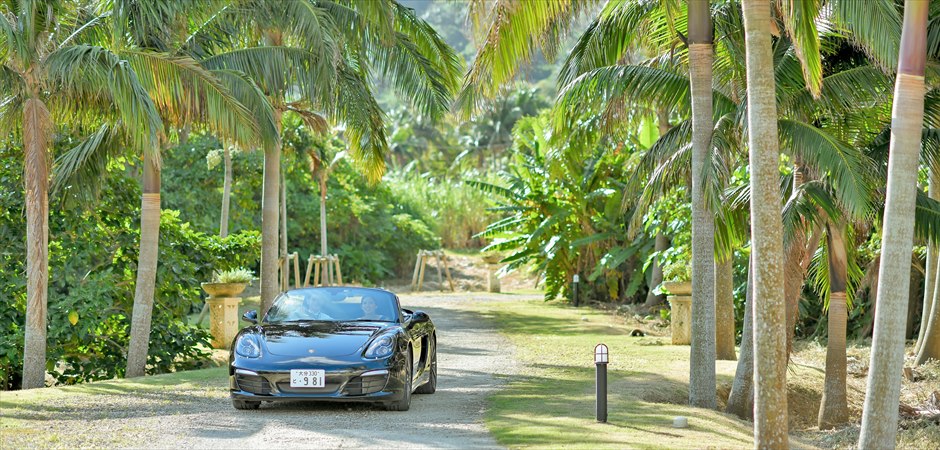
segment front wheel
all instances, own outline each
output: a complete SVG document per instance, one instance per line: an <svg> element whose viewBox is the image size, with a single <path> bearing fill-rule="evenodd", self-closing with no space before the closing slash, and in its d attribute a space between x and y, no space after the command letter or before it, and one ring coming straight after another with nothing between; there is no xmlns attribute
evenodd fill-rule
<svg viewBox="0 0 940 450"><path fill-rule="evenodd" d="M232 401L234 409L241 410L255 410L259 408L261 403L260 401L255 401L241 400L233 399Z"/></svg>
<svg viewBox="0 0 940 450"><path fill-rule="evenodd" d="M431 355L428 381L424 384L418 387L415 391L416 394L432 394L436 391L437 375L437 362L436 341L432 345L433 349Z"/></svg>
<svg viewBox="0 0 940 450"><path fill-rule="evenodd" d="M412 389L413 368L412 363L412 356L409 351L405 365L405 374L404 391L401 399L386 404L386 409L390 411L408 411L410 408Z"/></svg>

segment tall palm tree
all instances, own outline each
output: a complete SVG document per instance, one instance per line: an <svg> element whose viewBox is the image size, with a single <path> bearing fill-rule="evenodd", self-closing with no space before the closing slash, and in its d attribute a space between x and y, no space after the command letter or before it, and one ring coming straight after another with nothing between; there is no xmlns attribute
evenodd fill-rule
<svg viewBox="0 0 940 450"><path fill-rule="evenodd" d="M824 388L818 416L818 425L820 429L831 429L848 421L848 410L846 390L846 364L847 282L847 256L843 233L844 224L840 225L829 223L827 229L827 247L828 251L830 295L828 305L828 335Z"/></svg>
<svg viewBox="0 0 940 450"><path fill-rule="evenodd" d="M345 123L350 152L373 181L377 181L384 170L387 145L382 112L372 93L373 73L387 78L400 94L407 96L422 113L438 118L446 110L456 86L460 65L456 54L427 23L415 16L413 11L392 0L374 1L327 1L297 0L289 2L236 0L213 17L190 42L204 57L203 64L211 68L242 73L255 82L273 106L276 126L280 127L281 116L294 107L322 112L331 121ZM269 308L279 290L277 279L278 241L278 203L281 147L277 144L264 146L265 156L262 209L261 310ZM226 42L220 42L218 36L231 36Z"/></svg>
<svg viewBox="0 0 940 450"><path fill-rule="evenodd" d="M79 130L102 124L101 130L114 130L126 136L126 142L152 159L158 157L155 151L162 124L153 102L142 86L133 67L99 40L95 30L102 18L89 5L82 3L67 3L49 0L5 0L0 5L0 135L7 136L13 132L23 145L25 165L27 236L27 306L22 387L27 388L43 387L45 381L47 284L48 280L48 225L49 151L57 126L68 124Z"/></svg>
<svg viewBox="0 0 940 450"><path fill-rule="evenodd" d="M326 214L327 182L331 173L336 166L346 155L346 151L342 151L331 153L332 147L328 141L320 145L316 145L308 150L309 163L312 177L317 181L320 192L320 217L321 243L320 254L324 256L328 255ZM326 272L324 272L324 280L326 276Z"/></svg>
<svg viewBox="0 0 940 450"><path fill-rule="evenodd" d="M715 365L716 360L714 218L707 206L702 176L706 163L710 160L711 136L713 128L712 79L713 52L711 14L708 0L692 0L688 2L689 60L692 129L691 162L692 260L692 328L689 402L694 406L713 408L717 407Z"/></svg>
<svg viewBox="0 0 940 450"><path fill-rule="evenodd" d="M213 3L178 0L157 5L136 0L122 0L102 5L102 9L111 8L102 22L109 26L111 46L139 73L140 83L153 100L165 123L177 129L188 129L191 125L204 126L226 140L249 146L261 142L259 120L224 84L221 77L202 66L181 48L185 41L179 37L188 35L187 20L197 21L212 14ZM144 375L149 347L151 320L154 301L159 247L161 165L160 152L169 145L169 139L164 138L156 150L144 154L141 208L141 235L127 365L125 376L132 377ZM65 155L74 162L66 173L56 174L65 178L78 176L93 153L121 151L114 148L85 149L76 155Z"/></svg>
<svg viewBox="0 0 940 450"><path fill-rule="evenodd" d="M926 259L925 282L920 330L915 351L915 365L920 365L931 359L940 360L940 292L936 289L938 278L940 262L940 252L934 239L928 243ZM929 170L929 197L936 200L940 197L940 175L935 167L931 166Z"/></svg>
<svg viewBox="0 0 940 450"><path fill-rule="evenodd" d="M892 118L892 129L883 230L881 262L879 270L878 295L870 367L859 442L860 448L893 448L896 442L900 380L899 374L903 365L905 320L909 293L911 254L913 243L914 218L919 152L924 116L924 83L929 2L905 0Z"/></svg>
<svg viewBox="0 0 940 450"><path fill-rule="evenodd" d="M786 323L783 293L783 234L780 205L778 131L773 118L777 117L773 56L770 39L770 0L743 0L742 5L747 63L746 68L748 92L748 145L750 153L751 217L752 238L755 266L754 283L755 445L762 448L788 448L788 439L786 376Z"/></svg>

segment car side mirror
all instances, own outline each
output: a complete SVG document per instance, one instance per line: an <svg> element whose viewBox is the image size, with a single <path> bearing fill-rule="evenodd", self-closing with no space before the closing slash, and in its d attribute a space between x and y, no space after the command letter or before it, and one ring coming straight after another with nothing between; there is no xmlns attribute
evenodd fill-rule
<svg viewBox="0 0 940 450"><path fill-rule="evenodd" d="M258 314L257 310L250 310L246 312L243 314L242 319L253 324L257 324L258 320Z"/></svg>
<svg viewBox="0 0 940 450"><path fill-rule="evenodd" d="M413 324L424 323L431 321L429 317L425 312L421 311L416 311L411 315L411 320L409 321Z"/></svg>

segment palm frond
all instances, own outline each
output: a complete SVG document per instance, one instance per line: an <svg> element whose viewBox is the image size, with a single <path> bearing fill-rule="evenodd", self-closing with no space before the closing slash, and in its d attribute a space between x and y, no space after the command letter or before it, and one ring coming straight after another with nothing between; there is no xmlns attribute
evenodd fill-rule
<svg viewBox="0 0 940 450"><path fill-rule="evenodd" d="M111 159L120 155L124 150L118 129L109 125L105 124L77 145L67 151L57 158L53 166L52 189L53 195L62 195L66 190L70 193L87 199L96 197L100 189L101 183L106 177L107 165Z"/></svg>
<svg viewBox="0 0 940 450"><path fill-rule="evenodd" d="M280 139L278 124L275 123L274 110L264 93L252 79L241 72L232 70L214 70L210 72L221 81L235 99L249 110L258 125L262 145L266 147L279 144Z"/></svg>
<svg viewBox="0 0 940 450"><path fill-rule="evenodd" d="M218 70L222 69L239 71L247 75L261 88L264 93L275 101L282 101L286 95L300 93L309 101L327 104L332 102L334 88L336 83L336 61L332 59L323 59L320 55L301 48L282 46L262 46L234 50L209 57L200 62L208 70Z"/></svg>
<svg viewBox="0 0 940 450"><path fill-rule="evenodd" d="M830 183L834 186L835 195L853 218L865 217L871 210L871 183L867 175L870 165L865 155L856 148L840 141L824 130L799 121L788 119L780 119L778 125L782 146L801 158L809 165L817 169L820 173L827 174Z"/></svg>
<svg viewBox="0 0 940 450"><path fill-rule="evenodd" d="M793 43L795 52L801 63L804 78L809 92L815 97L819 97L823 75L819 35L816 23L822 7L822 0L781 0L780 6L784 14L784 24Z"/></svg>
<svg viewBox="0 0 940 450"><path fill-rule="evenodd" d="M486 31L473 62L464 80L463 88L457 98L456 107L466 116L470 116L478 108L482 106L484 99L494 96L498 89L514 77L518 68L529 62L537 49L550 50L555 44L552 40L559 37L550 31L562 21L572 20L572 6L574 2L562 0L546 0L538 2L523 3L512 0L495 0L486 17ZM471 12L482 10L472 6Z"/></svg>
<svg viewBox="0 0 940 450"><path fill-rule="evenodd" d="M385 156L388 150L386 131L384 124L384 114L375 99L366 81L362 75L342 65L338 71L337 98L332 111L336 118L346 123L346 138L350 145L351 153L356 161L361 165L370 181L377 182L382 176L385 170Z"/></svg>
<svg viewBox="0 0 940 450"><path fill-rule="evenodd" d="M559 86L565 86L583 73L601 67L615 65L625 56L630 49L655 36L662 36L667 20L664 9L659 2L640 2L621 0L615 0L607 3L599 15L592 22L578 40L561 67L558 79ZM673 33L668 39L677 39Z"/></svg>
<svg viewBox="0 0 940 450"><path fill-rule="evenodd" d="M617 65L595 69L580 76L562 90L557 96L553 110L555 130L569 130L583 114L610 107L613 102L625 101L658 104L677 105L680 115L687 115L690 109L690 90L688 78L673 72L661 69L638 65ZM720 116L735 108L734 102L717 92L714 95L714 104L715 118Z"/></svg>
<svg viewBox="0 0 940 450"><path fill-rule="evenodd" d="M149 93L165 120L177 126L182 126L196 122L204 124L215 134L225 140L236 143L245 148L250 148L260 143L259 126L250 111L232 95L221 81L190 57L176 56L160 53L136 50L125 50L119 54L129 61L134 68L140 82Z"/></svg>
<svg viewBox="0 0 940 450"><path fill-rule="evenodd" d="M391 46L375 45L369 52L381 73L391 82L404 97L409 99L420 111L434 119L440 118L449 108L456 85L456 71L447 74L440 72L441 67L422 53L421 49L404 33L396 33L396 44Z"/></svg>
<svg viewBox="0 0 940 450"><path fill-rule="evenodd" d="M872 65L864 65L840 71L826 77L822 85L820 94L816 99L808 90L801 90L790 96L785 96L781 102L781 110L788 115L798 115L802 117L820 112L835 115L841 114L869 106L874 102L885 102L890 96L894 81L878 68Z"/></svg>
<svg viewBox="0 0 940 450"><path fill-rule="evenodd" d="M130 63L105 48L83 44L65 47L55 50L45 59L44 66L54 94L62 93L74 99L88 97L101 99L106 98L112 102L124 127L128 129L131 141L141 153L148 153L158 165L160 160L158 138L162 133L162 121L155 105Z"/></svg>
<svg viewBox="0 0 940 450"><path fill-rule="evenodd" d="M940 242L940 201L932 199L922 191L918 189L915 210L915 236L923 242L928 242L935 243Z"/></svg>
<svg viewBox="0 0 940 450"><path fill-rule="evenodd" d="M901 14L897 7L897 2L890 0L869 0L865 1L849 0L834 0L829 3L831 18L834 24L848 31L848 35L854 43L864 50L879 66L887 72L893 72L897 66L901 32Z"/></svg>

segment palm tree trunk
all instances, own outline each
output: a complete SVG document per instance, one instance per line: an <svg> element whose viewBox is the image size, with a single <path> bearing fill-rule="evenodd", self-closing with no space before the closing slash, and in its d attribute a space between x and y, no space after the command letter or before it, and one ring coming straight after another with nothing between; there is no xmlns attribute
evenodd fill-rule
<svg viewBox="0 0 940 450"><path fill-rule="evenodd" d="M927 330L924 335L923 343L916 354L915 365L918 366L925 363L929 360L940 360L940 289L933 289L933 296L929 301L931 304L930 314L922 319L921 327ZM940 272L937 272L934 282L935 287L940 280ZM926 298L924 302L929 302Z"/></svg>
<svg viewBox="0 0 940 450"><path fill-rule="evenodd" d="M787 355L791 353L796 323L799 317L799 300L801 296L806 274L806 270L802 264L808 251L813 251L806 248L806 236L802 221L793 233L793 237L787 245L784 289L786 305L787 327ZM796 156L793 167L793 191L795 196L798 189L803 185L806 171L800 159Z"/></svg>
<svg viewBox="0 0 940 450"><path fill-rule="evenodd" d="M327 180L325 175L321 175L319 178L320 196L320 218L321 240L321 255L325 257L328 253L327 239L326 206L326 198ZM326 171L326 168L322 169Z"/></svg>
<svg viewBox="0 0 940 450"><path fill-rule="evenodd" d="M224 172L223 192L220 225L220 237L227 237L228 232L230 205L230 200L232 184L232 171L233 171L231 154L229 148L225 147L223 150Z"/></svg>
<svg viewBox="0 0 940 450"><path fill-rule="evenodd" d="M650 309L661 304L665 301L665 294L658 295L653 292L654 288L662 283L663 279L662 267L659 265L658 258L653 261L653 265L650 284L650 290L644 304L645 308ZM669 248L669 241L660 229L658 230L655 239L655 253L660 254Z"/></svg>
<svg viewBox="0 0 940 450"><path fill-rule="evenodd" d="M754 330L753 325L753 278L753 253L749 259L747 286L746 286L744 318L742 330L742 337L738 362L727 405L725 411L746 420L753 420L753 402L754 398L753 385L754 352L753 345Z"/></svg>
<svg viewBox="0 0 940 450"><path fill-rule="evenodd" d="M938 248L935 242L930 241L927 247L925 275L924 289L920 327L914 351L915 356L920 354L929 324L929 320L932 315L933 301L935 294L935 290L937 274L940 273L938 269ZM929 173L929 183L928 194L932 199L936 199L940 198L940 175L934 168L930 168Z"/></svg>
<svg viewBox="0 0 940 450"><path fill-rule="evenodd" d="M281 147L280 143L264 148L264 161L262 195L262 244L261 267L261 289L260 316L263 317L271 306L280 289L278 277L278 242L279 190ZM282 111L274 109L274 121L280 134Z"/></svg>
<svg viewBox="0 0 940 450"><path fill-rule="evenodd" d="M713 51L709 0L690 0L688 8L689 30L690 83L692 103L692 229L692 335L691 344L689 401L692 406L716 408L715 333L714 217L708 209L704 194L703 172L710 159L711 137L713 126L712 111L712 71Z"/></svg>
<svg viewBox="0 0 940 450"><path fill-rule="evenodd" d="M48 190L49 180L47 156L51 138L51 122L50 113L42 101L35 98L30 98L25 101L23 122L24 164L24 174L26 189L25 199L27 232L26 236L27 302L22 383L22 389L40 388L45 386L48 274Z"/></svg>
<svg viewBox="0 0 940 450"><path fill-rule="evenodd" d="M278 276L278 263L279 209L278 205L279 195L280 161L281 149L278 144L265 149L264 160L262 204L262 244L261 267L261 317L265 314L280 291Z"/></svg>
<svg viewBox="0 0 940 450"><path fill-rule="evenodd" d="M847 256L842 230L844 225L835 226L828 224L828 248L830 295L828 318L828 339L824 388L818 418L819 429L830 429L848 422L848 410L846 388L847 363L846 358L847 292Z"/></svg>
<svg viewBox="0 0 940 450"><path fill-rule="evenodd" d="M719 260L715 262L715 272L716 276L715 287L716 335L716 356L718 360L736 360L735 347L735 327L733 287L733 261L730 254L725 260Z"/></svg>
<svg viewBox="0 0 940 450"><path fill-rule="evenodd" d="M281 257L286 257L288 253L287 217L286 192L286 180L285 171L281 167L280 178L280 249ZM287 267L289 265L285 265L285 271Z"/></svg>
<svg viewBox="0 0 940 450"><path fill-rule="evenodd" d="M664 303L666 296L663 294L656 295L652 290L657 286L662 283L663 279L662 268L657 257L653 262L650 284L650 290L645 301L644 306L647 310ZM659 135L662 136L670 130L669 114L665 107L660 107L657 111L657 118ZM669 248L670 244L669 239L662 233L662 229L658 229L656 234L655 241L655 253L660 254Z"/></svg>
<svg viewBox="0 0 940 450"><path fill-rule="evenodd" d="M751 217L754 263L754 328L755 354L754 383L756 392L755 405L755 445L760 448L788 448L788 436L786 373L786 308L784 296L784 260L780 193L779 188L779 158L773 58L770 39L770 0L744 0L742 5L746 45L746 74L748 90L748 120L751 179Z"/></svg>
<svg viewBox="0 0 940 450"><path fill-rule="evenodd" d="M126 373L127 378L143 376L145 373L149 344L159 250L158 246L160 219L160 166L150 155L144 154L143 188L141 204L141 232L134 303L133 307Z"/></svg>
<svg viewBox="0 0 940 450"><path fill-rule="evenodd" d="M918 163L923 121L925 87L924 82L929 1L906 0L892 116L892 133L890 145L881 257L878 286L878 303L875 314L875 323L868 380L859 443L859 448L894 448L896 441L901 373L904 357L904 321L908 306L915 198L917 189Z"/></svg>

